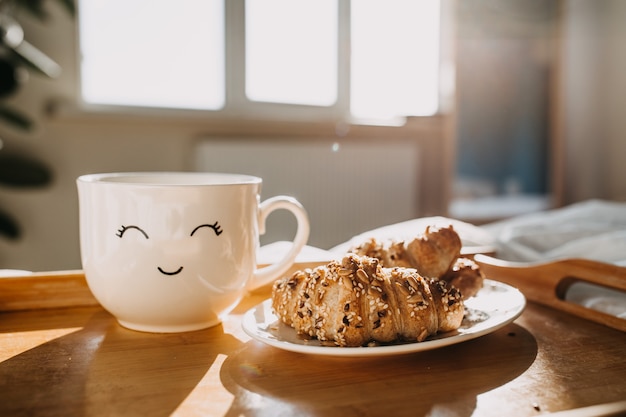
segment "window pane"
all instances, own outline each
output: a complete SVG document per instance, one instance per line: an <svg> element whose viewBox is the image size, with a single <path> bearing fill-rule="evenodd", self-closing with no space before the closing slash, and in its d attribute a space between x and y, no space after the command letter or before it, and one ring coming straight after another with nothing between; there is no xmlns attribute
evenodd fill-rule
<svg viewBox="0 0 626 417"><path fill-rule="evenodd" d="M351 2L351 114L358 118L381 119L403 116L418 116L435 114L438 108L439 32L440 14L439 1L391 0L360 0Z"/></svg>
<svg viewBox="0 0 626 417"><path fill-rule="evenodd" d="M333 105L337 98L337 67L338 9L337 0L246 0L246 94L249 99L257 101L325 106Z"/></svg>
<svg viewBox="0 0 626 417"><path fill-rule="evenodd" d="M181 0L174 2L162 0L80 0L79 4L82 90L83 98L88 103L216 110L223 107L225 94L224 87L224 9L223 0Z"/></svg>

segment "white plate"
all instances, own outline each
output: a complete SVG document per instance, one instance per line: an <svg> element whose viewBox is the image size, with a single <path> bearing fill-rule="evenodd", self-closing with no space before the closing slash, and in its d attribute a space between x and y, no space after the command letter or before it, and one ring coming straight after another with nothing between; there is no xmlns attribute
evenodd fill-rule
<svg viewBox="0 0 626 417"><path fill-rule="evenodd" d="M279 321L277 317L273 312L270 299L266 300L245 313L242 324L244 331L254 339L269 345L285 350L302 353L319 355L353 357L384 356L418 352L455 344L470 340L491 333L512 322L521 314L526 304L525 298L520 291L506 284L491 280L485 280L484 286L477 295L465 302L466 312L465 317L459 329L454 331L435 335L422 342L416 342L399 344L363 347L342 347L323 345L316 339L308 340L297 334L294 329Z"/></svg>

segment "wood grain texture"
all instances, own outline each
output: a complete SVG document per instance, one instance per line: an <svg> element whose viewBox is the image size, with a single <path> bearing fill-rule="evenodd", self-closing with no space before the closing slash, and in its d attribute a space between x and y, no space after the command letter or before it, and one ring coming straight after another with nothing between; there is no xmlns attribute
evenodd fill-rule
<svg viewBox="0 0 626 417"><path fill-rule="evenodd" d="M97 306L0 312L0 415L76 415L111 416L227 415L378 416L382 415L405 416L433 415L452 416L531 416L618 401L626 399L626 337L625 333L531 302L520 318L492 334L464 343L435 350L387 358L349 359L310 356L279 350L249 339L240 326L243 313L269 296L267 288L251 293L221 325L203 331L175 334L153 334L136 332L120 327L110 315Z"/></svg>
<svg viewBox="0 0 626 417"><path fill-rule="evenodd" d="M568 287L576 282L583 282L593 284L620 291L626 293L626 267L583 259L568 259L545 263L527 264L509 262L479 254L474 259L480 266L485 275L491 279L504 282L518 288L528 299L578 316L626 332L626 320L621 318L588 308L565 300L565 294Z"/></svg>
<svg viewBox="0 0 626 417"><path fill-rule="evenodd" d="M9 311L33 309L39 309L63 307L89 306L98 304L88 287L83 272L79 270L61 271L34 273L30 275L0 278L0 311Z"/></svg>

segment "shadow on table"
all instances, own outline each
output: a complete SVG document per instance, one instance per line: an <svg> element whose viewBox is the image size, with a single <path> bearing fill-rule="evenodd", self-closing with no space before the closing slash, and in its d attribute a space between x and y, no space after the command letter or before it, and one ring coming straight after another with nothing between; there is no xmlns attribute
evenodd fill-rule
<svg viewBox="0 0 626 417"><path fill-rule="evenodd" d="M219 354L229 355L243 345L240 341L225 333L221 325L206 330L176 334L151 334L132 331L119 326L109 314L101 310L94 313L91 309L83 322L74 315L66 327L79 324L78 330L41 344L0 363L0 415L35 415L40 416L55 415L170 416L202 379ZM18 331L29 331L23 327Z"/></svg>
<svg viewBox="0 0 626 417"><path fill-rule="evenodd" d="M470 341L434 350L383 358L340 358L315 356L283 351L254 341L248 342L242 350L227 359L222 367L221 378L225 387L236 396L228 415L256 415L271 411L273 415L284 414L313 415L364 416L399 415L422 416L434 412L457 416L470 416L475 408L477 396L513 380L524 372L533 362L537 353L536 339L523 328L515 324L510 324L492 334Z"/></svg>

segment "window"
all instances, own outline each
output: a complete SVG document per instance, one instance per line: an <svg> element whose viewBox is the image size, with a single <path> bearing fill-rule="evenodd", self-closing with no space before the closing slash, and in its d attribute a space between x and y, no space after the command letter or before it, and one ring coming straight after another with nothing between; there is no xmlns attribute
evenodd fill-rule
<svg viewBox="0 0 626 417"><path fill-rule="evenodd" d="M361 119L385 119L401 116L432 115L438 111L439 33L439 1L398 1L358 0L351 3L351 86L350 107L352 116Z"/></svg>
<svg viewBox="0 0 626 417"><path fill-rule="evenodd" d="M292 0L246 0L245 19L245 90L247 98L253 101L323 106L332 106L337 100L338 16L337 0L296 1Z"/></svg>
<svg viewBox="0 0 626 417"><path fill-rule="evenodd" d="M81 0L79 4L79 22L81 57L81 87L83 100L88 103L101 104L217 110L223 108L225 102L224 79L224 5L222 0L180 0L173 3L166 0Z"/></svg>
<svg viewBox="0 0 626 417"><path fill-rule="evenodd" d="M180 0L176 2L161 0L79 0L80 63L82 100L89 105L144 107L199 110L217 114L288 116L298 112L312 118L320 117L348 119L391 119L403 116L419 116L436 114L439 104L440 1L388 0L234 0Z"/></svg>

